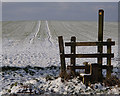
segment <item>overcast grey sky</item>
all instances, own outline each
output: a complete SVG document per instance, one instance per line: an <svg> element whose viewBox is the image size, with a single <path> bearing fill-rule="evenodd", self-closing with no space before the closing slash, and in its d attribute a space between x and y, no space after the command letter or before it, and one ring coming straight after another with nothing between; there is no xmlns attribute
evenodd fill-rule
<svg viewBox="0 0 120 96"><path fill-rule="evenodd" d="M53 2L26 2L28 3L22 2L18 2L11 3L5 2L3 3L2 4L2 18L3 22L5 20L74 20L95 21L98 19L97 14L98 10L102 8L103 9L105 10L105 20L108 21L117 21L118 15L118 3L116 2L98 2L99 3L95 2L78 2L74 3L76 2L69 3L71 2L64 3L66 2L61 2L57 3Z"/></svg>
<svg viewBox="0 0 120 96"><path fill-rule="evenodd" d="M120 0L2 0L0 1L7 2L118 2Z"/></svg>

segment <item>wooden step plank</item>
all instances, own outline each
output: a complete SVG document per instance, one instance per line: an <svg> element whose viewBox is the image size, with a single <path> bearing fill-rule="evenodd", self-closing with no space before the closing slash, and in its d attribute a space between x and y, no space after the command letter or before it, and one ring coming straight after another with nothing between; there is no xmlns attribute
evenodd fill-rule
<svg viewBox="0 0 120 96"><path fill-rule="evenodd" d="M106 65L102 65L102 69L113 69L113 68L112 64L111 66ZM85 69L85 66L81 66L83 65L79 66L74 66L75 69ZM68 69L72 67L73 69L73 66L67 66L67 70Z"/></svg>
<svg viewBox="0 0 120 96"><path fill-rule="evenodd" d="M74 66L74 69L85 69L85 66ZM68 69L72 67L73 69L73 66L67 66L67 70Z"/></svg>
<svg viewBox="0 0 120 96"><path fill-rule="evenodd" d="M73 46L71 45L80 46L93 46L104 45L104 46L111 45L115 45L115 41L110 41L112 42L65 42L65 46Z"/></svg>

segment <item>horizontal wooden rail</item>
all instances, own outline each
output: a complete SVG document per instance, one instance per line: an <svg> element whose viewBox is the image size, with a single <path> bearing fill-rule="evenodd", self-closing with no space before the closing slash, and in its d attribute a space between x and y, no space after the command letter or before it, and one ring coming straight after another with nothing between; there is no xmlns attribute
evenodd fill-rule
<svg viewBox="0 0 120 96"><path fill-rule="evenodd" d="M111 45L115 45L115 41L110 41L112 42L65 42L65 46L73 46L71 45L80 46L93 46L104 45L104 46Z"/></svg>
<svg viewBox="0 0 120 96"><path fill-rule="evenodd" d="M111 65L112 66L102 65L102 69L110 69L108 68L112 69L114 67ZM74 66L75 69L85 69L87 67L85 66ZM67 66L67 69L73 68L73 66Z"/></svg>
<svg viewBox="0 0 120 96"><path fill-rule="evenodd" d="M114 54L113 53L109 54L105 53L102 53L98 54L64 54L65 56L65 58L73 58L71 57L80 58L92 58L105 57L112 57L110 58L114 57Z"/></svg>
<svg viewBox="0 0 120 96"><path fill-rule="evenodd" d="M108 66L109 65L102 65L102 69L110 69L108 68L112 69L114 67L112 65Z"/></svg>
<svg viewBox="0 0 120 96"><path fill-rule="evenodd" d="M86 66L74 66L74 69L85 69ZM67 69L73 68L73 66L67 66Z"/></svg>

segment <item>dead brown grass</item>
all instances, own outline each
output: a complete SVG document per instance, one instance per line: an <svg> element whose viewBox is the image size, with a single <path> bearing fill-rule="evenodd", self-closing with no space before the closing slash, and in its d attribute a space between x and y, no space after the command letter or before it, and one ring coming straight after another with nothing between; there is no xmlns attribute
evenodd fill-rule
<svg viewBox="0 0 120 96"><path fill-rule="evenodd" d="M116 77L116 76L112 76L109 78L105 78L103 81L103 82L105 85L106 86L113 86L118 85L119 88L120 86L120 82L119 78Z"/></svg>
<svg viewBox="0 0 120 96"><path fill-rule="evenodd" d="M73 78L78 76L78 73L74 73L72 70L70 73L68 73L64 71L65 72L61 72L59 76L65 80L67 81L71 79L73 79Z"/></svg>

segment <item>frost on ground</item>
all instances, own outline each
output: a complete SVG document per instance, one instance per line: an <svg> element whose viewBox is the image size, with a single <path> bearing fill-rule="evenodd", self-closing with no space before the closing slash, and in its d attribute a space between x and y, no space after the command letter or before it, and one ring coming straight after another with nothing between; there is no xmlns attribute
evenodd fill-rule
<svg viewBox="0 0 120 96"><path fill-rule="evenodd" d="M62 93L66 94L77 93L96 93L116 93L116 91L119 95L119 89L117 86L112 88L113 87L106 87L102 84L95 84L93 88L88 87L88 88L83 84L81 82L78 78L62 83L59 77L58 77L60 69L59 70L59 67L52 68L54 67L47 67L50 66L60 66L59 52L58 41L57 37L59 36L63 36L65 41L70 41L70 37L72 36L76 36L78 42L79 41L97 41L97 22L91 22L79 21L81 22L73 21L20 21L8 21L10 22L4 21L6 22L2 22L2 53L0 52L1 57L2 55L2 63L1 67L4 66L20 67L16 70L11 70L0 72L1 84L3 89L0 92L0 94L9 93L19 92L30 91L29 89L32 88L32 92L41 93ZM117 22L105 22L104 33L104 40L108 40L106 39L111 38L116 42L116 45L112 47L112 51L114 54L114 58L112 58L112 65L117 68L114 68L114 74L120 77L120 73L117 72L120 71L117 67L119 66L118 63L119 59L118 52L118 29ZM97 51L97 47L81 47L76 49L77 53L96 53ZM78 59L76 60L77 65L81 64L85 61L92 63L94 63L98 61L95 59ZM70 48L66 47L64 52L68 53L70 52ZM70 64L70 60L66 58L66 65ZM42 68L40 69L34 68L35 66L40 67ZM104 59L103 63L106 64L106 59ZM29 66L27 65L31 66L28 71L27 66ZM103 50L105 53L106 51L105 46ZM102 73L105 74L105 72ZM53 80L48 80L51 79ZM97 86L99 87L94 87Z"/></svg>
<svg viewBox="0 0 120 96"><path fill-rule="evenodd" d="M3 22L2 33L2 65L5 66L26 66L28 65L33 66L37 66L44 67L54 65L60 65L59 54L58 40L58 36L63 36L65 41L70 41L71 36L76 36L78 42L79 41L97 41L97 22L92 22L78 21L80 22L74 21L27 21L5 21ZM118 66L119 57L118 56L118 29L117 22L105 22L104 33L104 38L105 42L108 38L112 38L112 40L114 40L116 45L112 47L112 51L114 54L114 58L112 58L112 63L114 67ZM96 53L97 51L97 47L80 47L76 49L77 53ZM94 59L79 59L77 64L81 64L85 61L92 62L90 63L94 63L98 60ZM66 53L70 52L69 47L66 47L65 51ZM106 47L104 47L103 51L106 52ZM103 63L107 63L105 59ZM67 60L67 63L69 63L69 60Z"/></svg>
<svg viewBox="0 0 120 96"><path fill-rule="evenodd" d="M105 83L101 83L91 84L92 85L88 87L83 84L79 78L79 77L72 79L71 79L67 81L61 82L61 78L59 76L60 67L55 66L47 67L41 68L43 67L34 67L28 66L23 68L17 67L3 67L3 71L0 72L1 79L2 85L2 90L0 93L1 94L21 93L30 92L36 94L48 94L52 93L61 94L120 94L120 87L116 86L118 85L114 86L108 87L103 84Z"/></svg>

